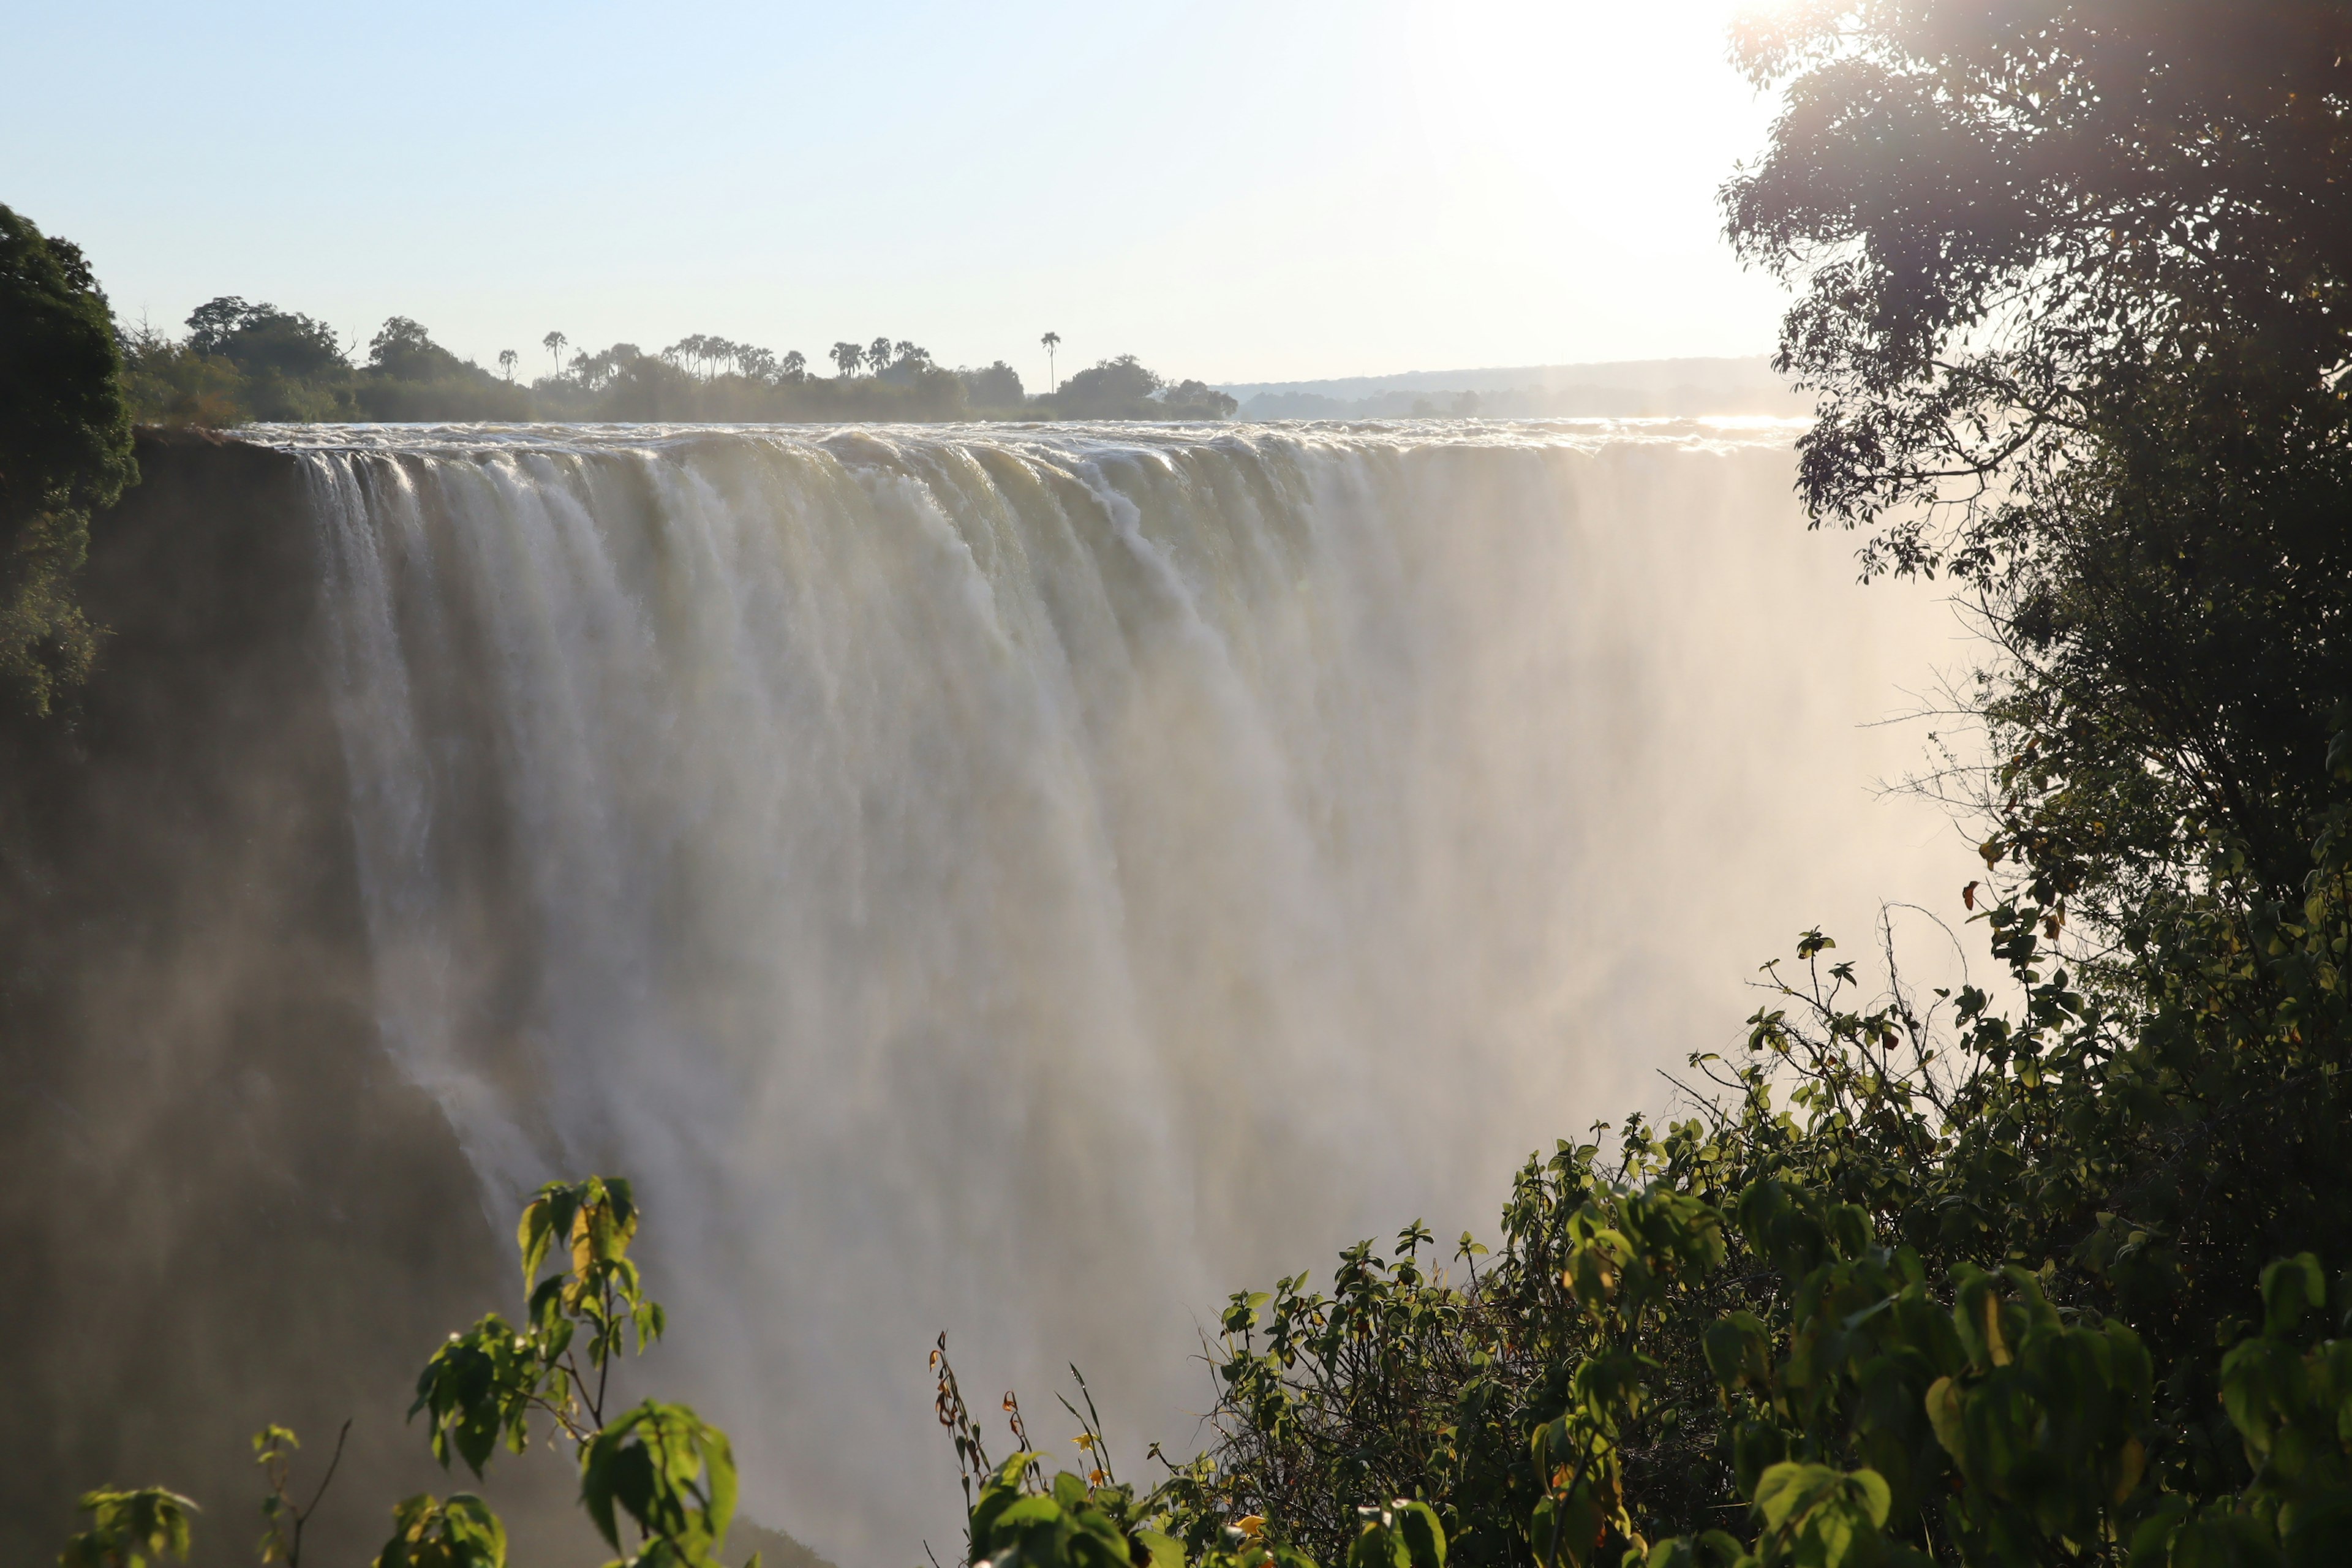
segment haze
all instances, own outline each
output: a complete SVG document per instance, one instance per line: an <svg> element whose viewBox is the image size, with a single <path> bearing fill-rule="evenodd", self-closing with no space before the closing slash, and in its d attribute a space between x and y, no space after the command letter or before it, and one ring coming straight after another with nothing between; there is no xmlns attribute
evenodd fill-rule
<svg viewBox="0 0 2352 1568"><path fill-rule="evenodd" d="M1042 384L1041 332L1059 331L1063 370L1122 352L1181 374L1234 382L1480 365L1765 352L1780 304L1776 286L1738 268L1721 241L1713 190L1761 142L1769 109L1725 63L1731 0L1647 4L1240 0L1147 7L1034 0L1006 5L7 5L12 91L0 100L0 179L18 210L86 247L121 315L175 330L194 304L229 292L321 316L362 342L388 314L407 314L484 364L510 346L542 372L541 334L656 345L697 331L816 354L837 338L911 337L949 364L1005 359Z"/></svg>

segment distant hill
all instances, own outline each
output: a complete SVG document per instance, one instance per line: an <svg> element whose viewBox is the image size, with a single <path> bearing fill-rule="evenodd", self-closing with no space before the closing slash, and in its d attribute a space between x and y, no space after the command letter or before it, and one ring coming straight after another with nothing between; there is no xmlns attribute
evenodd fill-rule
<svg viewBox="0 0 2352 1568"><path fill-rule="evenodd" d="M1309 381L1220 384L1220 388L1240 401L1242 418L1366 418L1459 414L1524 417L1685 416L1709 414L1764 414L1801 416L1811 411L1810 397L1790 392L1761 355L1748 358L1698 358L1441 371L1415 371L1389 375Z"/></svg>

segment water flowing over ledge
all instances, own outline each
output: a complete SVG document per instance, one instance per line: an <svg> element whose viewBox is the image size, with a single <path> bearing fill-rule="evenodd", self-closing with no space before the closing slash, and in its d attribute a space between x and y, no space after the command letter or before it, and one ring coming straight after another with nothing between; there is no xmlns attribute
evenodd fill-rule
<svg viewBox="0 0 2352 1568"><path fill-rule="evenodd" d="M291 451L380 451L449 457L478 456L497 449L583 452L671 448L680 444L730 437L783 445L822 445L851 435L982 444L1063 451L1139 449L1177 450L1213 443L1318 445L1368 442L1394 447L1557 447L1587 451L1628 444L1719 452L1751 447L1786 447L1811 421L1756 414L1705 417L1575 418L1525 420L1439 418L1342 421L1286 420L1278 424L1086 422L827 426L778 425L513 425L480 424L249 426L238 432L243 439Z"/></svg>
<svg viewBox="0 0 2352 1568"><path fill-rule="evenodd" d="M1934 825L1864 807L1885 746L1859 729L1925 683L1943 624L1917 597L1858 589L1835 542L1806 538L1789 498L1788 420L1201 426L803 427L281 427L252 436L300 456L313 498L361 876L386 1044L452 1118L495 1209L550 1173L631 1173L656 1213L654 1255L678 1341L663 1375L738 1434L755 1510L860 1563L899 1557L954 1530L921 1369L931 1334L951 1327L970 1374L1038 1390L1076 1359L1125 1427L1181 1447L1208 1397L1183 1350L1225 1294L1423 1215L1444 1234L1486 1220L1510 1166L1537 1142L1659 1098L1650 1071L1727 1041L1745 1009L1737 981L1795 928L1914 889Z"/></svg>

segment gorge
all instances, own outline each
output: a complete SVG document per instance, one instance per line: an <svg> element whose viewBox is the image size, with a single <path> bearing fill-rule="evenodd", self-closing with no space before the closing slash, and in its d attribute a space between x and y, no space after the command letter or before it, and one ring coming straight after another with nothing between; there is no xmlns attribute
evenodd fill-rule
<svg viewBox="0 0 2352 1568"><path fill-rule="evenodd" d="M958 1528L922 1357L944 1327L970 1379L1045 1394L1076 1362L1136 1466L1147 1438L1181 1453L1207 1394L1183 1350L1225 1294L1420 1214L1444 1237L1480 1224L1525 1152L1669 1092L1656 1071L1738 1039L1745 975L1807 923L1864 937L1883 898L1925 897L1953 862L1942 817L1870 786L1911 764L1919 734L1864 727L1916 702L1952 648L1949 614L1918 587L1858 587L1842 539L1807 536L1792 500L1787 420L1188 426L284 426L144 441L145 483L94 528L90 604L114 632L71 731L11 733L9 1202L39 1283L0 1308L43 1369L0 1482L12 1555L56 1540L73 1489L149 1472L240 1497L244 1434L274 1418L319 1436L357 1415L348 1508L363 1540L388 1496L431 1483L404 1391L437 1336L514 1295L502 1233L520 1194L552 1174L627 1173L652 1213L646 1254L674 1335L646 1371L733 1433L751 1510L849 1565L905 1562Z"/></svg>

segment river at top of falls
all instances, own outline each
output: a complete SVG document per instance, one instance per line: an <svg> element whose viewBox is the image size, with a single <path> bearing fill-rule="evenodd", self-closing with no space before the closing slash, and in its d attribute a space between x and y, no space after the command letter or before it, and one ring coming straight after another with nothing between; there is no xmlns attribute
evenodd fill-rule
<svg viewBox="0 0 2352 1568"><path fill-rule="evenodd" d="M1817 922L1865 947L1882 898L1945 904L1961 875L1943 818L1874 786L1910 766L1919 733L1879 727L1967 652L1941 603L1908 587L1856 587L1848 540L1808 533L1790 497L1792 424L1754 419L1178 426L284 427L252 432L308 465L384 1040L448 1111L498 1212L541 1179L595 1171L633 1176L649 1215L644 1251L673 1340L624 1390L686 1397L734 1433L751 1511L863 1568L958 1540L952 1454L932 1421L925 1352L946 1328L969 1386L1022 1390L1040 1434L1066 1362L1086 1370L1131 1470L1152 1437L1185 1452L1213 1396L1195 1339L1226 1298L1414 1219L1486 1233L1527 1152L1670 1098L1658 1072L1739 1040L1755 966Z"/></svg>

